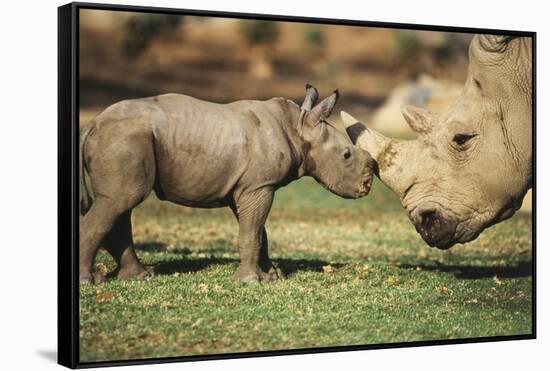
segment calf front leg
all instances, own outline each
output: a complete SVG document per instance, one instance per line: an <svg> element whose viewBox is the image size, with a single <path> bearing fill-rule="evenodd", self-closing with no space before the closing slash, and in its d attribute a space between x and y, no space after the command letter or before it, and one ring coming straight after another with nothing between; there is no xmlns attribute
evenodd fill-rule
<svg viewBox="0 0 550 371"><path fill-rule="evenodd" d="M270 260L268 267L267 260L269 259L267 253L267 236L265 232L264 226L272 204L274 191L270 188L262 188L255 191L245 193L235 200L235 206L233 209L239 223L239 250L241 262L237 272L235 274L236 279L247 282L273 281L279 278L277 270L273 269Z"/></svg>
<svg viewBox="0 0 550 371"><path fill-rule="evenodd" d="M268 242L267 233L264 225L262 229L261 243L259 255L259 266L262 272L266 273L274 278L268 280L274 280L280 278L285 278L284 273L279 268L274 266L273 263L269 257L268 248ZM231 204L230 207L239 223L239 216L235 204Z"/></svg>

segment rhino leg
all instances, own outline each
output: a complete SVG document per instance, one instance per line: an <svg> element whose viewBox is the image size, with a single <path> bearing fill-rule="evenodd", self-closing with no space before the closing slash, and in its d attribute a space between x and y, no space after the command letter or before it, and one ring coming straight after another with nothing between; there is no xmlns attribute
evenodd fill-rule
<svg viewBox="0 0 550 371"><path fill-rule="evenodd" d="M284 274L280 268L274 266L273 263L269 257L268 250L268 240L267 233L264 226L262 234L262 242L260 250L260 254L259 263L261 269L269 275L275 277L273 279L284 278Z"/></svg>
<svg viewBox="0 0 550 371"><path fill-rule="evenodd" d="M144 278L152 276L152 273L145 269L139 261L134 249L133 245L131 221L131 211L127 211L117 218L112 228L103 241L103 246L113 257L117 264L117 269L114 271L119 279Z"/></svg>
<svg viewBox="0 0 550 371"><path fill-rule="evenodd" d="M149 274L142 272L145 270L139 262L131 244L130 225L123 220L129 217L130 210L138 204L149 193L145 193L139 200L135 199L106 197L102 195L97 196L88 212L81 218L80 231L79 279L81 283L100 283L105 281L105 277L98 273L93 271L94 262L99 247L103 245L113 256L119 265L118 277L129 278L133 275L144 276ZM120 226L125 226L125 233L121 233L124 229ZM136 264L139 264L139 269Z"/></svg>
<svg viewBox="0 0 550 371"><path fill-rule="evenodd" d="M271 279L267 279L267 281L271 281L280 278L284 278L284 274L279 268L274 266L269 256L268 251L268 239L266 230L264 225L262 228L261 244L259 254L259 266L262 272L263 273L268 275ZM238 222L239 220L238 214L235 204L229 205Z"/></svg>
<svg viewBox="0 0 550 371"><path fill-rule="evenodd" d="M110 204L110 200L99 195L94 201L90 209L85 215L81 217L80 222L79 279L80 283L100 283L105 281L105 277L98 272L94 272L93 267L96 255L101 242L106 234L110 231L115 222L117 215L111 208Z"/></svg>
<svg viewBox="0 0 550 371"><path fill-rule="evenodd" d="M267 235L265 231L265 223L271 207L273 199L273 190L269 188L263 188L253 192L247 193L240 196L235 202L236 205L232 207L239 223L239 250L241 261L240 265L235 275L236 279L246 282L267 282L276 280L282 276L278 270L274 268L268 256L267 249Z"/></svg>
<svg viewBox="0 0 550 371"><path fill-rule="evenodd" d="M152 190L155 177L155 163L152 136L149 129L138 122L120 121L104 126L92 136L88 137L85 157L88 163L87 169L96 198L88 212L80 219L80 241L79 274L80 282L100 282L105 279L93 271L94 260L100 245L105 245L120 265L119 276L124 277L143 273L144 268L137 261L131 242L130 211L147 197ZM121 137L120 132L125 132L125 136Z"/></svg>

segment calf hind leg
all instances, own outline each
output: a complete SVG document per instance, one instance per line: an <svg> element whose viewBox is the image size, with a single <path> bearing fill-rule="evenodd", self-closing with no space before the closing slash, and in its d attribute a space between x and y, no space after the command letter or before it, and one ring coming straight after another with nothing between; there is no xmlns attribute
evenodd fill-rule
<svg viewBox="0 0 550 371"><path fill-rule="evenodd" d="M152 272L148 271L139 261L134 249L133 245L131 221L131 211L127 211L118 217L109 233L106 236L102 245L113 257L117 264L117 269L114 271L118 278L123 279L140 278L144 278L152 276Z"/></svg>
<svg viewBox="0 0 550 371"><path fill-rule="evenodd" d="M108 198L98 196L89 211L80 219L79 268L79 281L82 283L99 283L105 281L105 277L98 272L94 272L93 268L96 254L101 243L104 238L111 230L117 218L121 213L116 210Z"/></svg>
<svg viewBox="0 0 550 371"><path fill-rule="evenodd" d="M152 190L155 177L155 167L152 137L148 126L140 121L127 120L118 122L104 122L93 137L89 137L83 150L83 157L86 161L89 176L96 198L88 212L80 220L80 270L79 274L81 282L97 282L102 280L93 270L93 264L99 246L104 246L113 256L118 264L117 273L122 278L146 275L145 270L138 260L132 245L131 226L130 220L131 210L145 199Z"/></svg>
<svg viewBox="0 0 550 371"><path fill-rule="evenodd" d="M259 261L260 268L270 277L266 280L271 281L282 278L286 278L283 272L280 268L275 266L272 261L269 257L268 250L268 239L266 230L264 225L262 233L262 237L260 250Z"/></svg>

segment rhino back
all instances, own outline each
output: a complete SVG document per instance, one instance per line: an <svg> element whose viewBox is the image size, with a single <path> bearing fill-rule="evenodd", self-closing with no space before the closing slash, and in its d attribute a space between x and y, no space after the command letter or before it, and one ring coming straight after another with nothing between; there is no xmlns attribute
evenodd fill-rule
<svg viewBox="0 0 550 371"><path fill-rule="evenodd" d="M285 147L284 133L278 124L276 115L267 107L268 103L256 101L241 101L228 104L218 104L207 102L183 95L170 94L148 99L162 111L162 119L156 119L153 125L159 184L162 193L166 199L189 206L212 207L225 205L235 190L258 186L260 184L276 183L279 179L275 159L272 155L277 148L279 154Z"/></svg>

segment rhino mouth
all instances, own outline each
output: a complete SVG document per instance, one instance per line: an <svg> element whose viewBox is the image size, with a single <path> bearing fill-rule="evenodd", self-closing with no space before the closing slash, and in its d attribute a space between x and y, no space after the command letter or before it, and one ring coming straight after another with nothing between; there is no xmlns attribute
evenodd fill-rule
<svg viewBox="0 0 550 371"><path fill-rule="evenodd" d="M454 231L448 230L439 230L435 231L427 230L421 226L415 225L417 231L425 242L431 247L435 247L441 250L446 250L452 247L456 242L454 238Z"/></svg>
<svg viewBox="0 0 550 371"><path fill-rule="evenodd" d="M438 249L443 250L447 250L449 249L456 244L456 243L453 238L453 234L449 234L449 236L444 237L437 241L432 241L431 243L424 239L431 247L435 247Z"/></svg>
<svg viewBox="0 0 550 371"><path fill-rule="evenodd" d="M372 174L367 173L363 180L361 184L361 189L359 193L359 197L363 197L367 195L370 191L372 186L373 178Z"/></svg>

